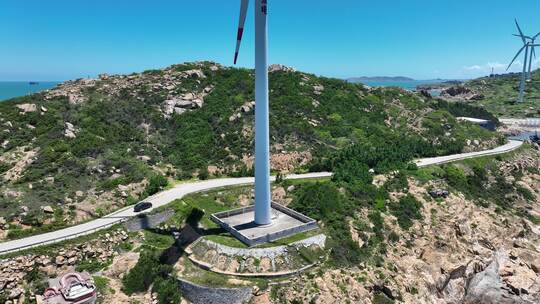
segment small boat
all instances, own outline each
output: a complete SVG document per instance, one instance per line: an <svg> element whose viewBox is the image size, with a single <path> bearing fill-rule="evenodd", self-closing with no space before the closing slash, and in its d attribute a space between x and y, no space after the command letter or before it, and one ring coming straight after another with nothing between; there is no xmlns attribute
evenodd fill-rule
<svg viewBox="0 0 540 304"><path fill-rule="evenodd" d="M39 82L36 82L33 81L29 82L29 85L39 85Z"/></svg>

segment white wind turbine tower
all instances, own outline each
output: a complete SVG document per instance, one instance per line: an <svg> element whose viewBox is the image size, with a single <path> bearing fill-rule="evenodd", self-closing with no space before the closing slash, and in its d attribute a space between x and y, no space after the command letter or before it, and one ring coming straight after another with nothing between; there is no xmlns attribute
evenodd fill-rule
<svg viewBox="0 0 540 304"><path fill-rule="evenodd" d="M523 69L521 77L520 86L520 90L518 100L518 102L524 102L525 87L525 83L530 74L532 66L532 59L533 58L529 58L529 50L531 50L531 57L534 55L534 47L540 45L535 44L534 40L540 35L540 33L533 37L535 38L524 35L516 19L515 22L520 35L514 35L521 38L524 45L517 53L507 68L508 70L520 54L525 50L524 56ZM527 42L527 39L532 40Z"/></svg>
<svg viewBox="0 0 540 304"><path fill-rule="evenodd" d="M269 103L268 80L268 42L267 19L267 0L255 0L255 83L255 151L255 211L254 222L258 225L267 225L271 224L270 166L269 157ZM241 5L236 48L234 59L234 63L236 64L243 34L245 22L249 4L249 0L241 0Z"/></svg>
<svg viewBox="0 0 540 304"><path fill-rule="evenodd" d="M521 34L514 34L514 36L520 37L523 41L528 40L529 40L530 44L530 52L528 66L527 79L531 79L531 74L532 68L533 58L536 59L535 48L537 46L539 46L535 44L535 40L540 36L540 32L533 36L532 37L524 35L523 34L516 20L516 24L520 33Z"/></svg>

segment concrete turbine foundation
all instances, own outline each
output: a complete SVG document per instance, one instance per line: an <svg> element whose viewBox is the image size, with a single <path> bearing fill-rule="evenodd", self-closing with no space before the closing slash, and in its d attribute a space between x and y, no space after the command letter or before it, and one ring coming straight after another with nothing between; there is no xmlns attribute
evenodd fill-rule
<svg viewBox="0 0 540 304"><path fill-rule="evenodd" d="M253 217L256 210L253 206L246 207L213 214L210 218L218 225L248 246L254 246L290 236L294 235L301 232L318 228L315 220L293 210L273 202L272 201L271 206L272 225L258 225L253 222Z"/></svg>

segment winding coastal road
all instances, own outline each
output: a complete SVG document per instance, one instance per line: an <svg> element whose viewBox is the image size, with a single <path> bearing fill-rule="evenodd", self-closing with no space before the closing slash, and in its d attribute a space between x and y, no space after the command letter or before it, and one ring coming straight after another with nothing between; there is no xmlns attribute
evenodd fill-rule
<svg viewBox="0 0 540 304"><path fill-rule="evenodd" d="M500 118L499 121L504 124L507 125L516 125L526 127L540 127L540 118L525 118L521 119L515 118Z"/></svg>
<svg viewBox="0 0 540 304"><path fill-rule="evenodd" d="M485 156L501 154L510 152L520 147L523 143L523 141L514 140L510 140L507 144L500 146L490 150L486 150L477 152L464 153L446 156L419 159L415 161L418 167L423 167L433 165L437 165L467 159Z"/></svg>
<svg viewBox="0 0 540 304"><path fill-rule="evenodd" d="M124 221L136 215L133 210L133 206L129 206L98 219L52 232L36 235L16 240L0 243L0 254L4 254L20 250L54 243L93 233ZM189 194L229 186L246 185L254 183L254 177L247 177L243 178L230 178L216 179L186 183L178 185L171 189L163 191L144 200L152 202L153 206L149 211L166 205L175 200L183 197ZM414 162L420 167L446 163L471 158L506 153L514 150L520 147L524 142L512 140L509 143L491 150L431 158L419 159ZM287 176L286 179L309 179L329 177L333 175L329 172L322 172L318 173L296 174ZM272 182L276 177L272 177Z"/></svg>

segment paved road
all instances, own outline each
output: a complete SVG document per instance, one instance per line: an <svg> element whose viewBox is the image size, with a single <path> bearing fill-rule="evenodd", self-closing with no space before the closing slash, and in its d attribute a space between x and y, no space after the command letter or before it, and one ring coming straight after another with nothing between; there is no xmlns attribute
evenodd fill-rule
<svg viewBox="0 0 540 304"><path fill-rule="evenodd" d="M81 224L52 232L41 234L7 242L0 243L0 255L21 249L23 249L53 243L64 240L75 238L83 235L92 233L109 227L117 223L122 220L126 220L136 215L131 205L104 217ZM255 181L253 177L245 178L231 178L217 179L181 184L171 189L159 193L144 200L152 202L153 206L149 211L167 204L188 194L218 188L237 185L251 184ZM330 177L332 173L322 172L287 176L286 179L294 179L317 178ZM272 181L276 178L272 176Z"/></svg>
<svg viewBox="0 0 540 304"><path fill-rule="evenodd" d="M104 229L136 215L133 211L133 207L129 206L103 217L81 224L52 232L42 234L11 241L0 243L0 254L3 254L18 250L57 242L88 234ZM251 184L255 181L253 177L245 178L231 178L217 179L181 184L171 189L159 193L145 200L152 202L153 206L151 210L165 205L188 194L218 188L229 186ZM423 159L415 161L419 167L445 163L475 157L505 153L517 149L523 142L513 140L507 144L491 150L440 157ZM286 176L287 179L301 179L330 177L332 173L326 172Z"/></svg>
<svg viewBox="0 0 540 304"><path fill-rule="evenodd" d="M425 167L425 166L442 164L456 161L484 156L500 154L506 153L515 150L520 147L523 143L522 141L510 140L507 144L503 145L491 150L487 150L478 152L474 152L458 154L446 156L437 157L420 159L415 161L418 167Z"/></svg>

